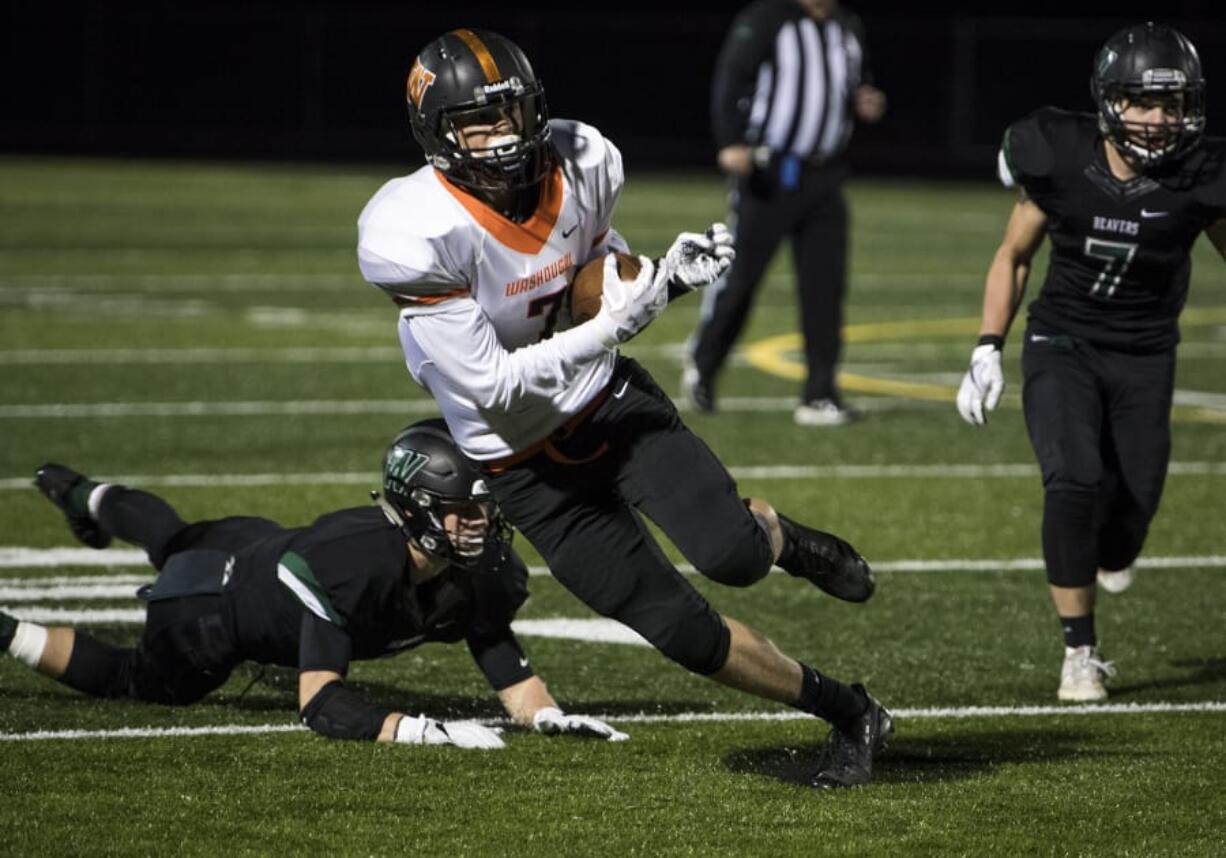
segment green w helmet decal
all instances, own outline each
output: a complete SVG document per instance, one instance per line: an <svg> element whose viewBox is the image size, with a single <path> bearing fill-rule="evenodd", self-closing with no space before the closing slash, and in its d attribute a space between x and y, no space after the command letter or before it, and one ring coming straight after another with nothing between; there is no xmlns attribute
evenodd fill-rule
<svg viewBox="0 0 1226 858"><path fill-rule="evenodd" d="M403 492L406 485L429 461L429 456L414 450L396 447L389 451L385 472L384 487L386 491L399 491Z"/></svg>

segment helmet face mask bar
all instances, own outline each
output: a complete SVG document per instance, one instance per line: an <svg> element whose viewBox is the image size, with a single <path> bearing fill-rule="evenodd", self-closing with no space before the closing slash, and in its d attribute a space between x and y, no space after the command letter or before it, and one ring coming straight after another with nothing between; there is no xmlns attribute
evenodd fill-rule
<svg viewBox="0 0 1226 858"><path fill-rule="evenodd" d="M1126 157L1144 170L1181 158L1199 142L1205 128L1205 85L1198 56L1192 43L1172 28L1150 23L1125 29L1113 35L1099 51L1094 74L1091 79L1091 90L1098 112L1100 132ZM1156 122L1125 116L1133 106L1150 113L1155 106L1161 109L1162 119Z"/></svg>
<svg viewBox="0 0 1226 858"><path fill-rule="evenodd" d="M400 528L405 537L433 556L463 567L474 567L492 550L502 556L509 550L511 531L482 479L454 444L442 420L434 419L414 424L397 435L384 454L383 495L372 494L390 521Z"/></svg>
<svg viewBox="0 0 1226 858"><path fill-rule="evenodd" d="M457 184L478 192L501 193L536 186L547 174L551 166L548 117L544 91L521 49L500 35L480 30L454 30L426 46L416 59L408 78L407 101L413 133L430 163ZM466 130L474 126L492 127L504 124L504 133L492 139L494 144L471 148L466 143Z"/></svg>

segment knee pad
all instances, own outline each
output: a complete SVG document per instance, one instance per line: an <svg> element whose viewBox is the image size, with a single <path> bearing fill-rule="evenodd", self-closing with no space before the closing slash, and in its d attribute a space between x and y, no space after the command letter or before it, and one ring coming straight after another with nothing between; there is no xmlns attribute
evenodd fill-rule
<svg viewBox="0 0 1226 858"><path fill-rule="evenodd" d="M1072 588L1091 586L1094 582L1099 563L1098 552L1098 541L1095 535L1096 494L1088 491L1049 491L1045 495L1042 531L1043 550L1048 581L1054 586Z"/></svg>
<svg viewBox="0 0 1226 858"><path fill-rule="evenodd" d="M724 585L738 587L750 586L768 575L773 562L773 552L766 523L757 513L750 513L753 524L737 537L720 539L719 543L714 543L701 556L691 559L696 569L705 577Z"/></svg>
<svg viewBox="0 0 1226 858"><path fill-rule="evenodd" d="M687 610L676 604L654 604L643 610L617 617L644 637L666 657L694 673L709 675L719 670L726 662L730 646L730 632L720 616L695 593L696 598L702 602L701 609L695 604Z"/></svg>
<svg viewBox="0 0 1226 858"><path fill-rule="evenodd" d="M722 668L727 661L730 645L730 632L717 614L710 619L688 618L671 626L667 639L655 644L661 653L688 670L701 675L710 675Z"/></svg>

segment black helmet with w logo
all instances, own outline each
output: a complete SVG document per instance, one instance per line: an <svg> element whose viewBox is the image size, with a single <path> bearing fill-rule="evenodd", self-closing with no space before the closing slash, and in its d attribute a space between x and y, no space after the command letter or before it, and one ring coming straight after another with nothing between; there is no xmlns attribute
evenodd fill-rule
<svg viewBox="0 0 1226 858"><path fill-rule="evenodd" d="M548 141L550 135L544 92L522 50L507 38L486 30L456 29L431 42L418 54L407 78L406 95L412 131L430 163L457 184L479 191L497 192L530 187L540 181L549 170ZM468 148L460 130L471 125L494 126L500 124L506 131L483 148Z"/></svg>
<svg viewBox="0 0 1226 858"><path fill-rule="evenodd" d="M1146 168L1176 159L1190 150L1201 138L1205 125L1205 82L1196 49L1184 35L1170 27L1150 22L1125 28L1112 35L1097 54L1090 88L1097 107L1100 131L1125 155ZM1122 114L1130 104L1160 103L1172 115L1172 121L1156 123L1125 120Z"/></svg>
<svg viewBox="0 0 1226 858"><path fill-rule="evenodd" d="M383 509L404 534L431 554L461 565L471 565L480 560L488 548L503 552L509 546L510 532L482 477L454 443L443 420L437 418L416 422L398 433L385 452L383 464ZM464 524L448 523L448 513L454 513Z"/></svg>

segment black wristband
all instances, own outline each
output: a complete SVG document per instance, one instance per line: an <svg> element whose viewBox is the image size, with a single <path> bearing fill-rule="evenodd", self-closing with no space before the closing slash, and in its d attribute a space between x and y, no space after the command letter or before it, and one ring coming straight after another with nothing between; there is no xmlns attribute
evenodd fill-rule
<svg viewBox="0 0 1226 858"><path fill-rule="evenodd" d="M1003 351L1004 337L996 334L984 334L978 338L977 346L988 345L994 346L999 351Z"/></svg>

